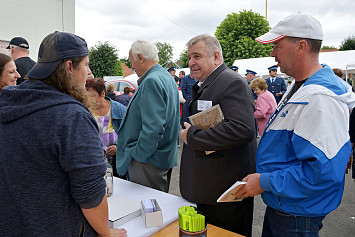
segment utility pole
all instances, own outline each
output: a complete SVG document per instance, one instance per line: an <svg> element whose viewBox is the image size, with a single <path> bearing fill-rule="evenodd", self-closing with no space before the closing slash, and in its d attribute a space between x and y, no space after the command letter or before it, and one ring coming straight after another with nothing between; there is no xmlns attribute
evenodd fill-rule
<svg viewBox="0 0 355 237"><path fill-rule="evenodd" d="M265 14L265 18L267 21L267 0L266 0L266 5Z"/></svg>

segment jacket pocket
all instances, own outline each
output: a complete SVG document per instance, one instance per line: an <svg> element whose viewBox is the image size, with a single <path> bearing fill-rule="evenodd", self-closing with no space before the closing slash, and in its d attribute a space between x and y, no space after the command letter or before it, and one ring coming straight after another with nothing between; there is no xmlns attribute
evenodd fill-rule
<svg viewBox="0 0 355 237"><path fill-rule="evenodd" d="M205 151L206 157L209 158L213 159L216 158L222 158L226 156L227 155L223 152L225 151Z"/></svg>

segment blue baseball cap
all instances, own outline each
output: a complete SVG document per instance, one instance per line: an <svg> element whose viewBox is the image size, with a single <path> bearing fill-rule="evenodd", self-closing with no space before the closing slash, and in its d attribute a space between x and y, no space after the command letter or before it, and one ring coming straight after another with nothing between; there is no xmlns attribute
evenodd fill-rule
<svg viewBox="0 0 355 237"><path fill-rule="evenodd" d="M230 69L235 71L239 69L237 66L231 66Z"/></svg>
<svg viewBox="0 0 355 237"><path fill-rule="evenodd" d="M276 65L274 65L268 68L269 72L271 70L277 70L278 66Z"/></svg>
<svg viewBox="0 0 355 237"><path fill-rule="evenodd" d="M255 71L249 70L247 68L246 73L247 75L248 73L256 75L257 73Z"/></svg>
<svg viewBox="0 0 355 237"><path fill-rule="evenodd" d="M168 72L172 71L176 71L174 66L173 66L169 68L168 71Z"/></svg>
<svg viewBox="0 0 355 237"><path fill-rule="evenodd" d="M87 56L89 53L86 42L83 38L73 34L65 32L60 32L56 31L56 32L50 34L44 38L40 46L38 54L38 58L37 62L27 75L29 78L42 79L46 78L52 74L63 59L71 59L71 58Z"/></svg>

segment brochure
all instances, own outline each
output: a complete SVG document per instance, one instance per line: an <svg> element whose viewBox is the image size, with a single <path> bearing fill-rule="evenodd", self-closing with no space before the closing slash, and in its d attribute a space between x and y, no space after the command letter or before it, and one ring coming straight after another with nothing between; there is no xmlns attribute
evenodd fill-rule
<svg viewBox="0 0 355 237"><path fill-rule="evenodd" d="M240 196L241 197L235 197L235 193L246 184L246 182L238 181L234 184L220 196L217 200L217 202L233 202L242 201L244 198Z"/></svg>
<svg viewBox="0 0 355 237"><path fill-rule="evenodd" d="M215 126L219 123L223 121L223 114L219 104L218 104L208 109L195 114L189 117L189 119L192 125L196 126L202 129L207 129ZM214 152L215 151L204 151L207 155Z"/></svg>
<svg viewBox="0 0 355 237"><path fill-rule="evenodd" d="M195 114L189 117L189 119L192 125L196 126L202 129L207 129L213 127L223 120L223 114L219 104L218 104L208 109Z"/></svg>

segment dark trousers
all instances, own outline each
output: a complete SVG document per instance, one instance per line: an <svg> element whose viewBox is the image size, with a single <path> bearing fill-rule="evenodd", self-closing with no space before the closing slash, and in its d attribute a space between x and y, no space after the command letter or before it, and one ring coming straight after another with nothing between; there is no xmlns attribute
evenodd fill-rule
<svg viewBox="0 0 355 237"><path fill-rule="evenodd" d="M207 224L208 223L233 232L246 236L251 236L252 232L253 212L254 198L247 198L241 202L235 203L235 205L223 205L213 206L209 205L197 204L197 209L205 216Z"/></svg>
<svg viewBox="0 0 355 237"><path fill-rule="evenodd" d="M187 117L191 116L189 114L188 106L189 108L189 103L187 102L186 101L183 105L183 114L182 128L185 129L185 126L183 124L185 122L190 123L189 118Z"/></svg>

